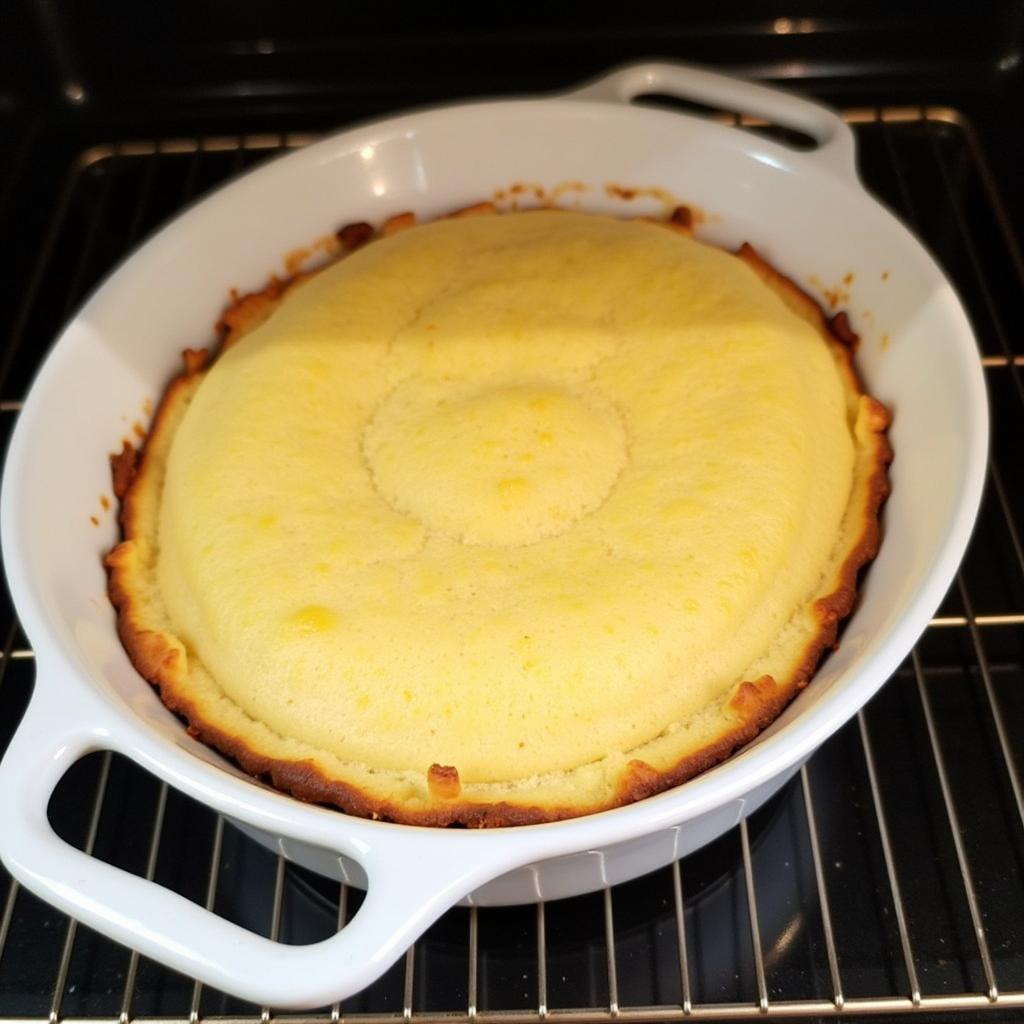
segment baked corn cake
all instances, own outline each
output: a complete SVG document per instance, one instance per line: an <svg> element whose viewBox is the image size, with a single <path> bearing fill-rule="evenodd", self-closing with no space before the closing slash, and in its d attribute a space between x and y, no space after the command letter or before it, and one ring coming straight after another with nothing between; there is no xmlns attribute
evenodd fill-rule
<svg viewBox="0 0 1024 1024"><path fill-rule="evenodd" d="M555 210L414 221L399 217L378 237L358 224L339 235L347 251L324 268L234 301L216 354L188 352L185 372L170 383L141 454L127 449L113 461L125 539L106 558L120 634L135 665L198 737L293 795L360 814L413 824L495 826L559 819L621 805L678 784L751 740L807 683L854 601L858 571L877 551L879 507L887 492L887 412L859 384L846 318L832 318L746 246L734 254L696 240L682 214L666 224Z"/></svg>

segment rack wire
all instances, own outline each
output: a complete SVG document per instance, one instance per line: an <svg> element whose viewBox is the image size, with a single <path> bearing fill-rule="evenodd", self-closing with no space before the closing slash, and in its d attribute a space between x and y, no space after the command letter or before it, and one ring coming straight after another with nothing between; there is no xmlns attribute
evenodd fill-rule
<svg viewBox="0 0 1024 1024"><path fill-rule="evenodd" d="M0 871L0 1024L43 1021L240 1022L438 1021L571 1022L977 1013L1024 1008L1024 666L1024 544L1024 466L1018 440L1024 427L1024 351L1009 327L1024 278L1024 261L980 142L970 123L949 108L889 108L846 111L857 134L863 178L933 250L965 298L979 338L995 414L990 481L974 541L955 584L910 658L870 705L823 747L775 799L710 847L643 879L577 899L523 908L456 908L433 927L385 977L354 999L312 1013L284 1015L217 993L98 936L45 906ZM62 781L50 810L54 826L68 840L277 940L308 943L344 925L361 903L360 892L319 879L246 839L229 823L109 751L86 758ZM0 434L9 434L27 383L49 340L95 281L148 231L194 197L262 157L306 144L311 136L288 134L122 142L90 148L73 162L53 203L50 220L16 302L4 314L8 334L0 359ZM32 688L32 655L6 602L0 675L0 751L5 746ZM743 128L766 130L753 119L734 118Z"/></svg>

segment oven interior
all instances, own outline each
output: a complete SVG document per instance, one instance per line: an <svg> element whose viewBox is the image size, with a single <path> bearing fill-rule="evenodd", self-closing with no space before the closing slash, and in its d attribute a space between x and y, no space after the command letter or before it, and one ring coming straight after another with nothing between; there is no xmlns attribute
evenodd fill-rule
<svg viewBox="0 0 1024 1024"><path fill-rule="evenodd" d="M0 18L0 220L8 254L0 284L0 433L8 437L36 367L63 323L113 265L183 206L248 167L337 127L393 111L466 97L532 93L565 88L626 60L653 58L697 62L796 89L837 106L855 128L862 180L922 238L960 291L977 333L992 404L993 440L987 490L972 545L954 585L911 656L867 708L829 741L774 800L716 843L664 870L603 892L545 905L452 910L384 977L347 1003L302 1015L301 1019L573 1021L921 1014L967 1019L1024 1008L1024 340L1019 317L1024 271L1020 242L1024 104L1024 5L908 5L727 3L712 11L618 12L599 21L575 11L497 11L487 24L455 7L397 13L310 3L82 5L54 0L15 0ZM63 779L49 812L58 833L94 855L161 883L253 930L292 944L325 938L357 909L362 895L286 863L210 812L116 755L87 756ZM72 923L24 891L0 869L0 1021L266 1019L276 1013L204 987ZM33 687L33 656L5 595L0 598L0 752L5 747ZM710 111L711 116L740 120L742 112Z"/></svg>

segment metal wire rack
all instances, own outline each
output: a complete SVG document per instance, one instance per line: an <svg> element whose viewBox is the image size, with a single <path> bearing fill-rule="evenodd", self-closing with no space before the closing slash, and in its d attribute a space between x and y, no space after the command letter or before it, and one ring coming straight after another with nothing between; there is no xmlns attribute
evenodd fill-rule
<svg viewBox="0 0 1024 1024"><path fill-rule="evenodd" d="M1013 318L1024 277L1024 261L976 134L956 112L938 107L847 110L857 133L862 177L931 247L965 298L981 345L995 417L990 483L970 553L939 613L907 662L871 704L819 751L782 793L712 846L643 879L589 896L529 908L453 909L379 982L354 999L288 1021L419 1021L656 1020L997 1011L1024 1007L1024 667L1024 551L1019 523L1024 515L1024 469L1019 440L1024 423L1024 348ZM59 834L93 854L172 888L237 922L284 942L313 942L340 926L358 909L362 894L296 868L241 835L236 828L121 758L104 752L82 760L60 784L49 813ZM0 431L8 435L27 384L49 340L93 283L151 228L209 188L261 157L309 142L305 134L131 141L91 148L73 162L57 194L35 259L0 315L8 334L0 359ZM266 1021L278 1014L207 989L98 936L45 906L0 871L0 1021ZM0 751L5 745L32 688L32 654L6 601L0 671ZM852 308L854 320L870 320L870 311ZM752 131L766 127L738 117Z"/></svg>

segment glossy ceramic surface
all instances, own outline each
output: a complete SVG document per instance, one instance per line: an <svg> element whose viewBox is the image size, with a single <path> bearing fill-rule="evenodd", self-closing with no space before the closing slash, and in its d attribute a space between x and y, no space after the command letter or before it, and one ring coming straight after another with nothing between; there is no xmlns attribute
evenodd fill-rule
<svg viewBox="0 0 1024 1024"><path fill-rule="evenodd" d="M323 1005L359 989L385 970L432 921L456 901L521 902L582 892L647 872L715 838L775 791L822 741L858 710L904 658L944 594L966 545L981 494L987 442L986 399L974 340L957 296L921 245L861 188L854 170L852 136L836 115L801 99L690 68L641 64L618 71L565 97L461 106L422 112L344 132L260 168L199 203L142 246L92 297L65 330L33 385L11 444L0 505L4 554L16 607L37 655L38 680L31 704L0 768L0 856L24 886L96 929L215 987L279 1008ZM749 749L683 787L628 807L563 823L491 832L419 829L361 820L293 800L252 781L189 737L133 669L116 639L100 558L116 538L112 520L98 531L87 520L98 494L109 490L107 455L176 368L182 348L203 343L230 287L257 288L288 254L348 220L378 220L409 208L426 219L525 182L552 190L570 181L588 186L564 196L590 210L658 212L657 198L622 199L620 189L657 186L703 213L700 236L731 247L749 239L772 262L812 290L839 289L864 337L858 359L871 391L894 409L893 495L885 510L886 539L838 650L823 666L811 687ZM231 818L300 863L365 884L369 893L357 917L336 937L308 947L279 946L231 924L162 888L86 856L58 839L47 822L46 803L56 781L83 752L112 748ZM628 102L645 93L674 94L797 128L818 141L817 150L801 153L739 129Z"/></svg>

